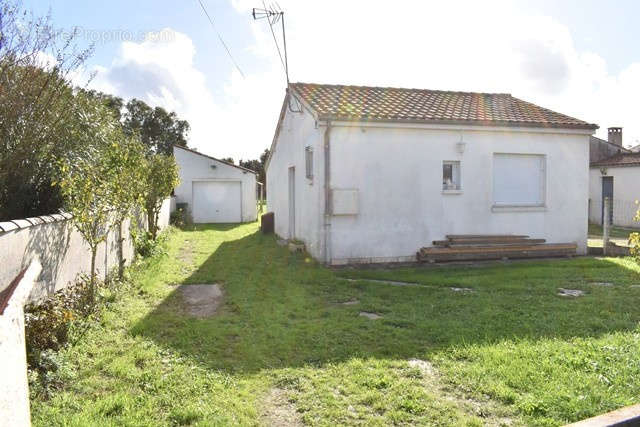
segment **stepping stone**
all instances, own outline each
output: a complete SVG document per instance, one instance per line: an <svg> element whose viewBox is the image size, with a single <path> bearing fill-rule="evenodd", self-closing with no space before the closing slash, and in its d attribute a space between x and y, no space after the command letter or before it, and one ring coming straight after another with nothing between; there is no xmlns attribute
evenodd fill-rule
<svg viewBox="0 0 640 427"><path fill-rule="evenodd" d="M359 303L359 301L357 300L350 300L348 301L342 302L339 304L347 306L360 304Z"/></svg>
<svg viewBox="0 0 640 427"><path fill-rule="evenodd" d="M592 285L608 287L614 286L614 284L610 282L591 282L590 284Z"/></svg>
<svg viewBox="0 0 640 427"><path fill-rule="evenodd" d="M562 296L573 297L577 297L584 296L585 292L583 290L571 289L558 288L558 294L556 295Z"/></svg>
<svg viewBox="0 0 640 427"><path fill-rule="evenodd" d="M382 318L382 316L376 313L366 312L361 312L360 311L359 316L365 317L371 320L376 320Z"/></svg>
<svg viewBox="0 0 640 427"><path fill-rule="evenodd" d="M369 279L363 278L361 279L343 278L341 279L343 280L351 282L363 281L377 283L386 284L394 286L408 286L429 287L418 283L410 282L406 282L386 280L374 279Z"/></svg>
<svg viewBox="0 0 640 427"><path fill-rule="evenodd" d="M286 246L288 245L288 241L283 239L279 239L276 241L277 245L282 246Z"/></svg>
<svg viewBox="0 0 640 427"><path fill-rule="evenodd" d="M185 305L185 309L188 314L192 316L202 318L209 317L215 314L222 301L223 293L219 284L195 284L191 285L182 285L178 287L181 293Z"/></svg>
<svg viewBox="0 0 640 427"><path fill-rule="evenodd" d="M630 285L630 288L640 288L640 285Z"/></svg>
<svg viewBox="0 0 640 427"><path fill-rule="evenodd" d="M471 288L461 287L450 287L449 289L455 292L473 292L475 291Z"/></svg>

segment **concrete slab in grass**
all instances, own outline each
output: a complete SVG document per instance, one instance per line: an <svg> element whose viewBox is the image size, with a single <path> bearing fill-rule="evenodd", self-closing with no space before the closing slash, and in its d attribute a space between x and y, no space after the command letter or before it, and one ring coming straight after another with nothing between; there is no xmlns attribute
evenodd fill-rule
<svg viewBox="0 0 640 427"><path fill-rule="evenodd" d="M223 293L220 284L194 284L192 285L182 285L178 288L182 296L185 306L186 312L191 316L203 318L213 316L217 311L222 301Z"/></svg>

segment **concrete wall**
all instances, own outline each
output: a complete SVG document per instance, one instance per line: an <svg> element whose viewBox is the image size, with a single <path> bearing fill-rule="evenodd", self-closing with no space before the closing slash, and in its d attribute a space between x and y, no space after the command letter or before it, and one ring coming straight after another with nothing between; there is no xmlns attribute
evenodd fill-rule
<svg viewBox="0 0 640 427"><path fill-rule="evenodd" d="M41 264L35 259L28 267L24 275L17 285L4 311L0 316L0 366L2 366L2 374L0 380L0 426L30 426L30 412L25 341L24 305L28 298L36 278L41 270Z"/></svg>
<svg viewBox="0 0 640 427"><path fill-rule="evenodd" d="M539 129L435 126L379 124L360 125L335 123L331 135L331 189L357 190L358 215L335 215L331 216L329 253L333 264L360 262L386 262L415 260L415 251L448 234L512 233L547 239L549 243L576 242L579 253L586 254L589 166L589 133L584 131L570 131ZM276 233L288 238L288 197L287 168L293 164L301 173L296 173L296 238L303 240L314 257L321 259L323 232L322 220L323 204L322 126L316 129L311 115L287 112L267 173L269 210L275 213ZM537 154L546 156L546 185L545 206L533 208L497 208L493 206L493 153ZM462 191L445 194L442 190L442 162L446 160L461 161ZM304 152L306 144L315 146L315 183L304 185ZM466 144L464 152L459 154L456 144L462 137Z"/></svg>
<svg viewBox="0 0 640 427"><path fill-rule="evenodd" d="M307 251L316 259L322 259L324 236L322 224L324 208L323 129L316 128L314 119L308 112L294 113L287 111L282 124L277 144L271 155L266 173L267 189L267 212L274 212L275 233L283 238L291 239L295 238L305 242ZM290 167L295 167L295 236L289 235L289 218L288 175ZM313 179L306 179L305 174L305 148L310 146L313 150Z"/></svg>
<svg viewBox="0 0 640 427"><path fill-rule="evenodd" d="M90 274L90 249L79 232L75 228L67 216L56 214L52 215L0 223L0 290L5 289L17 274L33 260L38 258L43 267L30 296L32 301L52 293L75 281L79 274ZM107 241L99 246L96 259L96 265L99 277L104 278L106 274L118 266L118 230L113 230L109 233ZM122 236L127 240L123 243L124 257L129 264L135 254L130 235L129 221L123 225ZM164 203L159 218L159 224L162 229L168 225L170 202L168 198Z"/></svg>
<svg viewBox="0 0 640 427"><path fill-rule="evenodd" d="M640 205L635 204L636 200L640 200L640 166L628 166L626 167L607 167L606 172L607 176L612 176L614 184L613 217L613 224L618 226L627 227L640 227L640 223L633 220L637 210ZM602 174L599 167L591 167L590 171L589 194L590 202L589 217L589 221L601 225L602 211Z"/></svg>
<svg viewBox="0 0 640 427"><path fill-rule="evenodd" d="M192 152L178 147L174 147L174 155L179 168L180 185L175 189L176 203L187 203L189 211L193 206L192 193L193 181L237 181L241 182L242 194L242 222L248 222L255 221L257 217L256 182L256 175L252 173L211 158L207 156ZM216 168L210 166L215 164Z"/></svg>

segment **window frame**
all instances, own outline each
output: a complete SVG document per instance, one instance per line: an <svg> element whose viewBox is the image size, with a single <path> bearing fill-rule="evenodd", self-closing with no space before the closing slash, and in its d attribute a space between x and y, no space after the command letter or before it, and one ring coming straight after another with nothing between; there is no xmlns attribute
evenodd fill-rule
<svg viewBox="0 0 640 427"><path fill-rule="evenodd" d="M445 193L456 194L462 191L462 169L460 160L442 160L442 192ZM451 173L453 188L447 188L445 182L445 166L450 165L452 169Z"/></svg>
<svg viewBox="0 0 640 427"><path fill-rule="evenodd" d="M313 165L314 158L313 147L309 146L305 146L305 153L304 157L305 161L305 176L308 180L313 181L313 169L314 163Z"/></svg>
<svg viewBox="0 0 640 427"><path fill-rule="evenodd" d="M548 171L547 162L547 155L538 153L524 153L502 152L494 152L492 156L492 206L495 210L515 208L516 209L531 209L535 210L540 209L546 209L547 203L547 175ZM496 200L496 156L506 156L523 157L536 158L540 160L541 169L539 174L540 182L538 183L540 192L541 201L537 202L505 202Z"/></svg>

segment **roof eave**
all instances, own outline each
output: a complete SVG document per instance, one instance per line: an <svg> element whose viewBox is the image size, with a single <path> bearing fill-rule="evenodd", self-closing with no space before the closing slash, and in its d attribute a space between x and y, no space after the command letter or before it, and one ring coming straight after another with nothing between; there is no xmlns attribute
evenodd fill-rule
<svg viewBox="0 0 640 427"><path fill-rule="evenodd" d="M398 119L394 118L390 119L328 115L320 115L317 120L326 121L339 121L359 123L368 123L377 122L381 123L414 124L462 125L471 126L516 127L545 128L563 129L596 130L600 127L595 124L583 123L585 124L556 124L533 122L495 121L469 120L415 119Z"/></svg>

